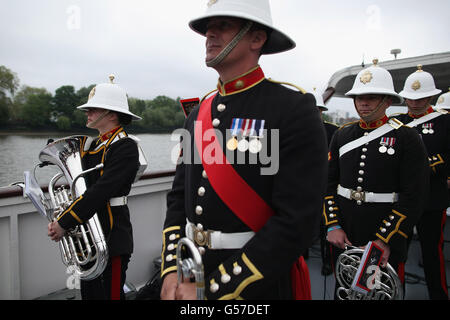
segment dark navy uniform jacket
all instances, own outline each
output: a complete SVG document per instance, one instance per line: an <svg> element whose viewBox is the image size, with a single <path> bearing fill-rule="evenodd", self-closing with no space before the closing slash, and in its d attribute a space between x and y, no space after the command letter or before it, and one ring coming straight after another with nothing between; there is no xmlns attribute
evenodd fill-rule
<svg viewBox="0 0 450 320"><path fill-rule="evenodd" d="M400 262L406 258L406 240L421 213L428 184L428 168L425 147L420 137L415 130L404 126L353 150L339 157L339 149L348 143L362 137L387 122L387 117L377 123L367 125L362 121L349 124L344 126L335 133L330 146L329 161L329 177L327 194L324 201L323 216L325 225L329 227L338 225L342 227L351 243L355 246L364 246L370 241L378 239L390 245L391 257ZM397 203L359 203L353 199L348 199L336 193L338 185L350 189L378 193L397 193L399 197ZM395 153L391 155L387 152L381 154L380 149L383 141L389 141Z"/></svg>
<svg viewBox="0 0 450 320"><path fill-rule="evenodd" d="M325 192L327 167L326 158L326 136L313 95L300 93L265 78L259 67L242 76L225 84L219 84L219 92L212 102L212 120L216 119L217 128L225 138L234 118L265 120L266 137L270 137L272 132L279 131L279 164L277 170L270 175L261 175L261 168L271 166L258 160L256 164L232 164L234 169L247 183L275 212L260 231L241 249L231 250L211 250L207 248L203 256L205 272L206 298L211 299L286 299L292 297L290 278L290 270L293 264L311 244L319 226L321 201ZM173 186L167 197L167 216L164 224L162 256L162 276L176 270L174 246L183 235L187 217L191 223L203 225L204 230L217 230L226 233L246 232L251 231L226 205L214 191L201 164L187 164L181 163L177 167ZM190 145L183 144L183 156L197 154L194 139L194 121L198 118L198 106L187 119L184 127L191 135ZM236 150L227 155L230 159L240 153L248 157L250 151L242 152ZM231 276L231 280L224 283L220 277L225 273ZM220 288L215 292L210 291L210 285L214 281ZM232 271L237 264L243 269L236 276ZM267 138L269 151L274 142ZM226 138L221 147L226 153Z"/></svg>
<svg viewBox="0 0 450 320"><path fill-rule="evenodd" d="M339 128L339 127L332 123L331 123L324 121L323 123L325 128L327 137L328 145L331 143L332 138L334 134Z"/></svg>
<svg viewBox="0 0 450 320"><path fill-rule="evenodd" d="M447 178L450 177L450 167L449 163L450 159L450 115L441 115L436 118L423 124L418 125L415 129L421 136L426 147L429 161L429 165L431 169L430 174L430 188L429 197L424 210L443 210L448 207L449 197L447 182ZM424 115L418 116L414 116L410 114L403 114L396 117L406 125L416 119L435 111L430 107Z"/></svg>
<svg viewBox="0 0 450 320"><path fill-rule="evenodd" d="M58 221L62 228L69 229L88 220L97 212L107 243L110 257L133 252L133 241L132 228L128 206L110 206L109 199L128 195L135 178L139 165L139 156L136 142L127 136L126 132L121 127L111 135L103 139L97 138L92 142L88 150L82 154L83 168L87 170L103 162L105 168L87 174L87 189L85 193L74 201L63 213ZM81 146L87 141L85 137Z"/></svg>

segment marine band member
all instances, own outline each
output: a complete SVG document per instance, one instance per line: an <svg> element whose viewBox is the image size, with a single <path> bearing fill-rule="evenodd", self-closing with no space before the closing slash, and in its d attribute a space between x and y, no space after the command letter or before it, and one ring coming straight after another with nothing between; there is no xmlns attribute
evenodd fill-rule
<svg viewBox="0 0 450 320"><path fill-rule="evenodd" d="M206 299L311 299L310 287L306 264L299 257L310 246L319 227L321 199L324 193L326 180L326 142L325 133L312 95L299 93L267 79L258 63L260 54L277 53L292 49L295 45L291 39L274 27L268 19L270 9L268 0L253 0L239 1L210 1L206 15L190 22L191 28L205 36L207 65L215 69L219 75L218 92L204 100L188 117L184 128L191 133L190 149L184 144L183 154L197 155L212 145L221 158L231 153L231 157L243 156L247 159L264 151L261 147L264 139L270 145L274 133L279 129L279 168L271 175L261 175L264 165L259 160L255 163L205 163L181 163L177 166L175 180L167 198L167 211L163 234L162 263L163 286L161 294L162 299L195 299L195 284L189 283L176 284L175 248L179 237L188 236L195 241L202 253L205 273ZM225 137L224 141L202 141L202 133L212 128ZM252 133L253 124L259 128Z"/></svg>
<svg viewBox="0 0 450 320"><path fill-rule="evenodd" d="M328 241L334 246L333 254L335 263L339 254L348 246L364 247L371 240L383 249L382 266L390 263L403 282L403 270L407 252L407 239L421 212L423 199L422 195L426 188L428 171L424 165L426 161L425 149L420 137L415 130L404 126L397 121L388 119L385 112L392 103L401 103L402 99L394 90L392 78L389 72L378 66L376 59L373 66L361 71L357 76L353 88L345 95L353 97L356 110L360 117L360 121L345 125L336 132L331 143L329 157L329 175L327 195L324 199L323 212L324 222L328 229Z"/></svg>
<svg viewBox="0 0 450 320"><path fill-rule="evenodd" d="M430 187L428 191L429 197L422 215L416 226L420 242L425 276L430 300L448 300L448 293L445 268L445 261L443 253L443 234L446 218L446 211L449 201L447 181L449 176L450 146L450 117L446 111L438 109L434 110L429 102L442 90L436 89L433 77L430 73L423 71L420 64L417 70L406 79L404 89L400 94L405 98L409 113L397 116L399 120L412 127L421 135L427 150L430 172Z"/></svg>
<svg viewBox="0 0 450 320"><path fill-rule="evenodd" d="M96 213L99 219L108 246L109 260L105 271L98 277L89 281L81 280L81 295L83 300L112 300L125 299L123 288L126 278L126 272L133 249L133 237L129 210L127 204L127 196L135 179L139 166L139 153L136 141L130 138L122 126L141 118L130 112L125 91L117 85L113 83L114 77L110 76L111 83L100 84L93 88L89 96L88 102L77 108L87 112L87 127L98 130L99 136L93 140L85 138L82 143L83 149L82 154L83 168L87 169L103 163L103 169L88 173L86 177L87 189L85 193L75 200L60 216L58 220L49 224L48 233L52 240L59 241L67 230L87 221Z"/></svg>
<svg viewBox="0 0 450 320"><path fill-rule="evenodd" d="M325 276L329 275L333 273L332 266L330 245L326 239L327 233L327 228L323 224L323 218L320 225L320 245L321 251L322 265L321 274ZM329 146L331 142L334 133L340 128L332 123L328 122L324 120L323 123L326 132L328 145ZM325 104L322 95L314 89L313 93L316 100L316 105L319 109L323 119L323 112L329 111Z"/></svg>

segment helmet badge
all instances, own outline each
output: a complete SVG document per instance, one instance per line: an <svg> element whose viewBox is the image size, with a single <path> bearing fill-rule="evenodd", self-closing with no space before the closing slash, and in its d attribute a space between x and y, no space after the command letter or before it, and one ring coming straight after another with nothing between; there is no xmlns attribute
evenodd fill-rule
<svg viewBox="0 0 450 320"><path fill-rule="evenodd" d="M420 81L416 80L416 81L412 83L411 88L415 91L419 90L421 88L421 84Z"/></svg>
<svg viewBox="0 0 450 320"><path fill-rule="evenodd" d="M96 91L96 87L93 87L89 94L88 99L89 100L91 100L94 96Z"/></svg>
<svg viewBox="0 0 450 320"><path fill-rule="evenodd" d="M372 73L368 70L363 74L361 75L360 80L363 84L366 84L371 82L373 78L373 77Z"/></svg>
<svg viewBox="0 0 450 320"><path fill-rule="evenodd" d="M210 7L216 3L217 3L218 0L209 0L207 4L208 7Z"/></svg>

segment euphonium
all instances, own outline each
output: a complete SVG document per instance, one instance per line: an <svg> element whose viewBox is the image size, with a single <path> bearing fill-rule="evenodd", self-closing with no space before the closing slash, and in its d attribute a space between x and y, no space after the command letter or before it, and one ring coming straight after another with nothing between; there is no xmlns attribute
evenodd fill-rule
<svg viewBox="0 0 450 320"><path fill-rule="evenodd" d="M83 170L81 158L81 141L85 138L82 136L74 136L60 139L48 144L39 154L39 160L46 164L52 164L57 165L62 172L55 175L51 180L49 184L48 190L51 200L52 210L47 210L48 213L47 218L51 221L55 221L73 201L84 193L87 189L84 177L86 173L103 168L103 164L87 170ZM92 280L99 276L104 270L107 264L108 258L108 251L103 231L96 213L94 216L87 221L66 232L65 236L59 241L59 245L63 262L67 267L71 266L82 280ZM55 190L56 183L63 175L69 185L70 189L68 190L63 186Z"/></svg>
<svg viewBox="0 0 450 320"><path fill-rule="evenodd" d="M183 238L179 240L176 251L178 283L182 283L184 279L188 279L194 277L196 285L197 300L204 300L205 296L204 270L201 255L198 249L192 240L188 238ZM191 257L183 259L182 256L184 251L183 250L184 246L188 249Z"/></svg>
<svg viewBox="0 0 450 320"><path fill-rule="evenodd" d="M339 300L397 300L403 298L403 287L399 278L392 266L388 264L385 268L381 268L371 277L374 281L372 290L366 295L352 290L352 284L358 270L364 250L359 248L351 247L338 257L336 264L336 279L339 285L336 294Z"/></svg>

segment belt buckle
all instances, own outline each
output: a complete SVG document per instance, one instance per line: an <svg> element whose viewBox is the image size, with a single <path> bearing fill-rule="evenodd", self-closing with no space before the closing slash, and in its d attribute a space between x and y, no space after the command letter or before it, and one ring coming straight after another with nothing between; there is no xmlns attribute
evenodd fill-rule
<svg viewBox="0 0 450 320"><path fill-rule="evenodd" d="M197 245L201 247L207 246L209 249L211 245L211 235L210 237L211 231L207 231L201 230L196 227L195 226L194 233L194 240Z"/></svg>
<svg viewBox="0 0 450 320"><path fill-rule="evenodd" d="M388 123L388 124L396 130L397 130L404 125L402 122L395 118L391 118Z"/></svg>
<svg viewBox="0 0 450 320"><path fill-rule="evenodd" d="M365 192L363 191L359 191L351 190L351 193L350 198L356 201L360 201L365 202Z"/></svg>

